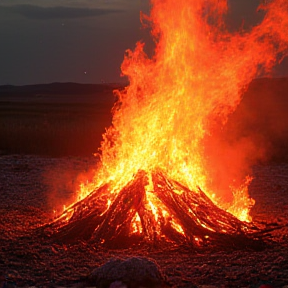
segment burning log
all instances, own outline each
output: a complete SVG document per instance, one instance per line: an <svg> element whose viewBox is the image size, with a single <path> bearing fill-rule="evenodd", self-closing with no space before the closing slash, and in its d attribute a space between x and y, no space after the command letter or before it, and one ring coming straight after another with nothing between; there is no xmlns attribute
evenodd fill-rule
<svg viewBox="0 0 288 288"><path fill-rule="evenodd" d="M105 198L109 192L109 185L105 185L94 191L88 196L68 209L54 222L47 226L53 230L53 237L61 241L70 243L79 240L88 240L98 245L102 244L108 247L128 247L134 245L143 244L171 243L189 245L196 247L202 247L214 245L224 247L237 247L254 245L259 242L257 237L252 236L256 228L251 224L239 220L231 214L217 207L199 187L198 191L191 191L176 181L168 179L161 170L152 172L151 177L154 189L153 191L148 191L147 187L149 180L149 175L143 171L139 171L132 181L125 186L117 195L108 208L105 203ZM149 205L149 193L153 193L154 201L160 205L155 212Z"/></svg>

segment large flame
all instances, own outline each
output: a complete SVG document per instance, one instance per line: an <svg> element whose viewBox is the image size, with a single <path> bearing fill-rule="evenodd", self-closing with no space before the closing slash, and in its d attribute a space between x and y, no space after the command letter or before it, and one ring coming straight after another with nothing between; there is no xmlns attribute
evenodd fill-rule
<svg viewBox="0 0 288 288"><path fill-rule="evenodd" d="M238 150L234 153L224 149L225 145L220 139L221 130L225 124L229 115L235 110L241 99L242 92L252 79L271 70L274 64L280 61L288 51L288 0L277 0L264 4L260 7L265 13L263 22L248 31L230 32L225 28L225 18L228 11L228 0L151 0L151 14L142 18L151 29L151 34L155 43L155 53L151 58L144 52L144 43L138 42L134 51L128 50L122 65L122 73L129 78L130 85L123 91L116 91L118 99L113 109L113 125L105 132L101 150L101 165L96 171L93 181L81 186L81 198L104 183L113 183L111 193L117 194L141 169L149 173L158 168L165 172L169 178L176 180L195 192L199 186L218 205L242 220L249 221L249 211L254 201L248 196L247 188L251 179L242 173L241 160L237 159ZM150 210L157 210L161 205L153 196L153 188L147 185L147 204ZM226 171L227 177L219 176L220 171ZM137 231L137 216L134 225Z"/></svg>

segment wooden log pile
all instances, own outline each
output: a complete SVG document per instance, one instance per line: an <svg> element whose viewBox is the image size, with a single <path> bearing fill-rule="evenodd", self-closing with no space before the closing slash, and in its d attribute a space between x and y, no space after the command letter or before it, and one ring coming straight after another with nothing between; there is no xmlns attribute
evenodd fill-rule
<svg viewBox="0 0 288 288"><path fill-rule="evenodd" d="M110 194L111 187L107 184L92 192L84 199L77 202L52 223L48 224L45 228L52 232L52 236L61 241L70 243L79 240L89 241L94 244L117 248L142 244L169 243L192 246L196 248L203 247L239 248L243 247L258 248L263 244L260 231L252 224L240 221L232 215L216 206L205 194L200 188L196 191L192 191L175 181L168 179L162 171L154 171L151 176L154 189L153 196L164 205L166 213L158 213L157 222L151 210L147 208L147 197L145 188L148 183L148 177L146 171L139 171L132 181L125 186L119 193ZM131 233L131 228L136 215L140 217L141 231ZM176 221L181 227L181 232L177 231L174 225ZM111 201L111 205L107 207L108 196Z"/></svg>

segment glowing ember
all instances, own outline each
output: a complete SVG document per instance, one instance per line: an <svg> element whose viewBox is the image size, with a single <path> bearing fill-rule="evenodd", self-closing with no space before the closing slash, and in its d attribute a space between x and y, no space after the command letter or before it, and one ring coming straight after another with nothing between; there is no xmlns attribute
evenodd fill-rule
<svg viewBox="0 0 288 288"><path fill-rule="evenodd" d="M98 203L92 201L110 220L98 223L94 228L99 239L111 239L110 231L103 231L102 227L109 223L116 228L115 235L126 233L117 226L128 226L129 234L145 234L148 238L155 234L159 237L170 234L170 239L185 237L198 244L212 238L215 233L226 234L239 233L233 227L243 228L234 217L229 218L227 211L242 221L250 221L249 211L254 201L248 197L247 187L252 179L245 175L242 146L228 146L221 137L221 130L225 124L229 115L235 110L241 99L242 92L252 79L269 71L276 62L287 54L288 40L288 0L274 0L260 7L265 10L265 16L262 22L251 30L232 33L225 28L225 16L228 11L227 0L151 0L151 15L142 18L152 27L151 33L155 43L155 54L150 58L144 53L144 43L137 43L134 51L128 50L122 66L122 73L129 78L130 84L124 91L116 91L118 99L113 109L113 124L105 133L101 148L101 162L92 181L80 186L79 197L86 206L94 192L99 196ZM113 219L117 216L109 212L112 208L122 215L125 211L127 222L115 224ZM71 216L70 221L75 218L75 210L78 206L74 205L67 209L63 217ZM203 212L198 208L211 207L213 201L215 209L219 215L218 220L214 213ZM139 177L139 183L134 179L143 172L145 176ZM200 201L204 200L210 203L207 207ZM172 229L179 236L171 237ZM124 201L139 201L131 205ZM118 207L117 201L122 203L125 208ZM132 193L130 198L122 193ZM217 206L226 211L220 213ZM180 216L182 208L184 217ZM189 226L194 232L187 230Z"/></svg>

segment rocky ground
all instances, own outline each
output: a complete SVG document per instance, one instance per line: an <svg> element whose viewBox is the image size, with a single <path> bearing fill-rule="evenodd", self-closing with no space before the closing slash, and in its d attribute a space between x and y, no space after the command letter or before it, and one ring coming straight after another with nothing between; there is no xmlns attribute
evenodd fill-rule
<svg viewBox="0 0 288 288"><path fill-rule="evenodd" d="M94 247L84 242L80 242L74 245L60 245L40 237L34 232L39 226L52 220L54 216L54 210L61 211L63 205L75 198L75 188L81 179L81 173L86 173L95 163L95 159L87 157L78 158L74 157L56 158L25 155L0 155L0 283L0 287L68 287L82 287L86 285L85 279L93 269L107 262L110 258L119 257L142 256L156 261L170 284L174 287L258 287L264 283L269 283L274 287L288 287L288 231L287 227L288 219L288 164L260 165L254 167L254 180L251 185L249 191L256 203L251 213L256 222L263 222L270 227L274 227L273 222L282 227L272 233L274 242L265 249L260 251L245 250L232 250L194 251L186 247L146 247L121 250L109 250L98 247Z"/></svg>

